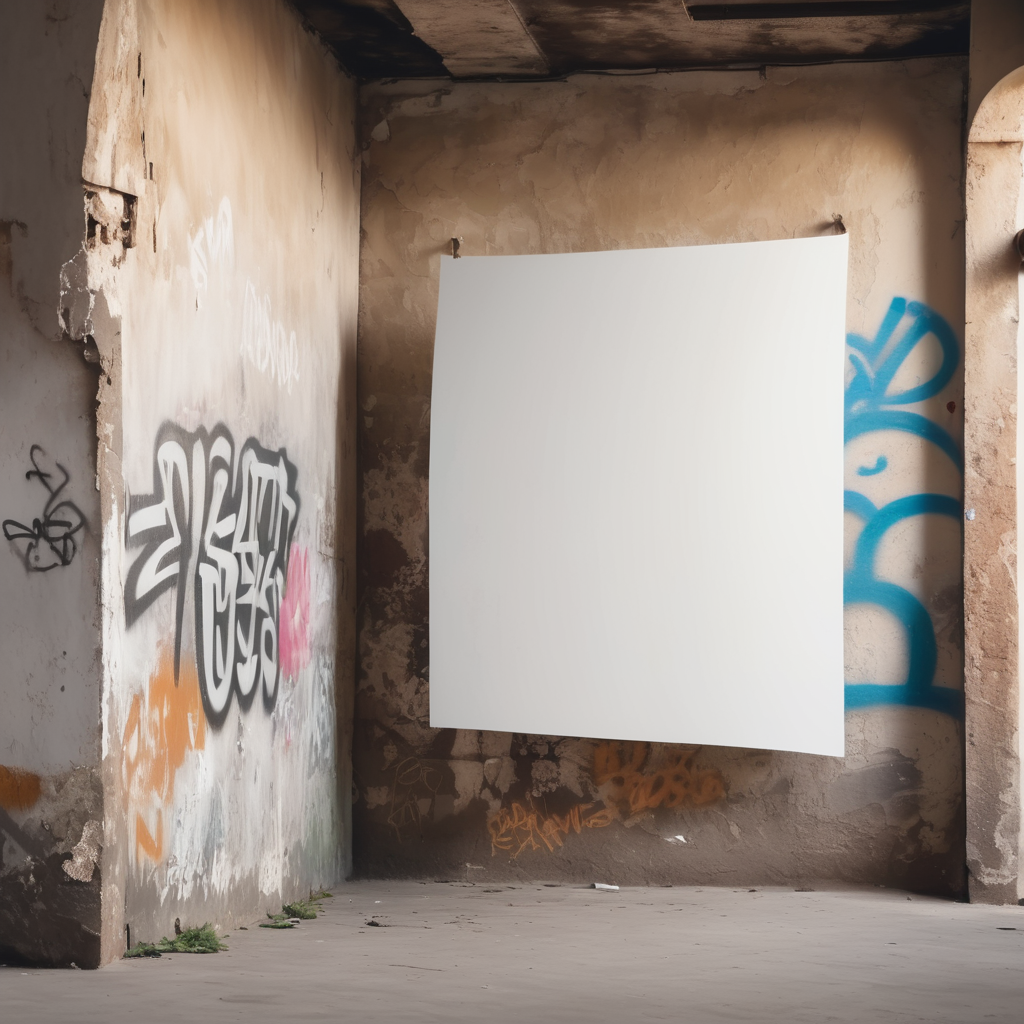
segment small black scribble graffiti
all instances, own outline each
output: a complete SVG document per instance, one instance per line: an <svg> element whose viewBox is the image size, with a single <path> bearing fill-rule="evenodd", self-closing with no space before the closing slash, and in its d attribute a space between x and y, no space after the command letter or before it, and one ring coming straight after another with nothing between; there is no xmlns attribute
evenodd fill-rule
<svg viewBox="0 0 1024 1024"><path fill-rule="evenodd" d="M40 518L33 519L31 527L9 518L2 523L4 536L16 546L27 571L42 572L71 564L77 552L76 535L85 527L85 517L73 502L59 499L71 476L61 464L50 461L41 446L33 445L29 453L33 468L25 473L27 480L38 479L50 495Z"/></svg>
<svg viewBox="0 0 1024 1024"><path fill-rule="evenodd" d="M433 819L436 798L443 779L441 772L430 763L423 762L413 756L402 761L394 770L394 779L391 792L390 811L387 821L395 830L397 838L401 842L403 829L408 825L422 825L423 821Z"/></svg>

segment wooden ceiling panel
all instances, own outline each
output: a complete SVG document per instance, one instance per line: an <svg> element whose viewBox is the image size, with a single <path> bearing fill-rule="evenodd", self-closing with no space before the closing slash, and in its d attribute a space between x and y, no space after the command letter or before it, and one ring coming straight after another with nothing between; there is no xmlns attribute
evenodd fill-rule
<svg viewBox="0 0 1024 1024"><path fill-rule="evenodd" d="M577 72L814 63L838 60L877 60L967 53L969 38L970 0L742 0L459 0L291 0L351 73L363 78L450 76L456 78L536 78Z"/></svg>
<svg viewBox="0 0 1024 1024"><path fill-rule="evenodd" d="M317 32L345 69L359 78L423 77L446 76L448 72L439 54L415 34L408 20L393 0L292 0L293 5L311 28Z"/></svg>
<svg viewBox="0 0 1024 1024"><path fill-rule="evenodd" d="M802 3L692 4L692 8L742 15L737 17L692 20L680 0L514 0L553 71L696 67L814 62L841 59L878 59L967 52L970 3L933 3L926 10L918 0L916 12L906 13L906 0L862 0L858 9L877 8L877 14L836 15L851 8L849 3L837 4L830 0L806 0ZM754 7L763 7L765 15L787 15L783 17L752 16ZM816 16L804 16L810 8Z"/></svg>

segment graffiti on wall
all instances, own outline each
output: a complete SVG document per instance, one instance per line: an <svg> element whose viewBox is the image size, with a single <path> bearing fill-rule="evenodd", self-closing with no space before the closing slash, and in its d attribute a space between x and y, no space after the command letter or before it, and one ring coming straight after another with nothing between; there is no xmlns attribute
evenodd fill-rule
<svg viewBox="0 0 1024 1024"><path fill-rule="evenodd" d="M297 545L292 550L289 558L287 578L280 614L280 631L279 642L281 675L286 678L296 678L301 670L309 664L311 659L310 636L310 586L308 550Z"/></svg>
<svg viewBox="0 0 1024 1024"><path fill-rule="evenodd" d="M195 669L189 664L182 667L180 673L175 671L173 654L164 651L145 694L136 693L132 700L122 738L122 774L123 788L131 813L135 857L137 861L144 857L156 862L162 858L164 846L164 813L172 807L176 775L190 752L205 748L205 722L198 678Z"/></svg>
<svg viewBox="0 0 1024 1024"><path fill-rule="evenodd" d="M393 781L391 789L388 822L395 830L397 838L401 841L403 828L408 825L420 825L423 820L429 820L433 817L436 798L443 777L438 768L415 757L403 759L393 770Z"/></svg>
<svg viewBox="0 0 1024 1024"><path fill-rule="evenodd" d="M550 853L563 846L563 836L581 833L582 829L602 828L611 824L616 816L613 810L596 803L581 803L574 806L564 815L544 813L531 802L513 801L509 808L502 808L488 819L487 825L492 845L492 855L505 850L514 861L525 851L545 850Z"/></svg>
<svg viewBox="0 0 1024 1024"><path fill-rule="evenodd" d="M531 798L515 800L488 817L487 826L494 856L500 851L508 852L513 860L528 851L544 851L551 853L563 846L564 839L585 829L603 828L618 820L627 822L639 815L662 808L671 809L709 806L725 797L725 783L720 773L714 770L699 770L694 766L697 750L671 747L660 752L648 742L599 742L594 748L592 780L596 789L597 801L576 803L564 814L549 813Z"/></svg>
<svg viewBox="0 0 1024 1024"><path fill-rule="evenodd" d="M77 552L76 535L85 527L85 517L74 503L60 498L71 476L63 465L50 460L41 446L35 443L30 450L30 459L33 468L25 473L26 479L40 481L48 496L41 513L29 526L11 519L4 520L2 525L4 536L16 546L27 571L42 572L69 565Z"/></svg>
<svg viewBox="0 0 1024 1024"><path fill-rule="evenodd" d="M287 331L281 321L272 318L270 297L266 295L259 296L252 281L247 281L244 299L240 353L262 373L275 380L290 393L294 383L299 380L299 361L297 336L295 331Z"/></svg>
<svg viewBox="0 0 1024 1024"><path fill-rule="evenodd" d="M721 775L716 770L695 770L694 763L697 751L673 749L651 765L651 745L644 742L605 742L595 747L593 778L606 802L617 809L620 816L627 819L648 810L659 808L701 807L716 802L725 795L725 786Z"/></svg>
<svg viewBox="0 0 1024 1024"><path fill-rule="evenodd" d="M181 644L187 597L193 604L199 688L207 718L215 728L223 723L234 695L243 711L250 707L259 689L265 710L271 711L276 701L280 674L280 615L299 503L296 487L297 471L283 450L269 451L249 437L237 454L232 436L224 425L189 432L168 421L160 429L155 444L153 494L130 498L126 542L128 549L141 549L128 571L125 588L126 624L131 628L163 592L175 590L174 675L181 673Z"/></svg>
<svg viewBox="0 0 1024 1024"><path fill-rule="evenodd" d="M259 293L251 280L247 280L242 301L242 327L239 352L262 373L274 379L290 393L295 382L299 380L298 338L295 331L288 331L281 321L272 317L270 296ZM235 246L232 208L229 198L222 197L215 215L204 218L189 239L189 271L195 291L196 310L202 309L213 272L233 267L235 259Z"/></svg>
<svg viewBox="0 0 1024 1024"><path fill-rule="evenodd" d="M189 237L189 269L196 292L196 308L201 308L203 297L208 289L210 272L215 267L228 267L234 263L234 242L232 209L228 197L223 197L219 205L216 215L204 219L196 232Z"/></svg>
<svg viewBox="0 0 1024 1024"><path fill-rule="evenodd" d="M935 397L952 379L960 361L960 346L952 329L942 316L923 304L895 297L873 340L852 333L847 337L852 371L845 390L845 445L870 432L894 432L919 438L951 462L962 478L963 464L960 448L949 432L929 418L905 407ZM928 493L906 494L879 507L858 491L845 491L844 508L862 521L862 528L844 582L844 604L869 604L885 610L897 619L906 639L908 654L906 676L901 684L846 682L846 709L882 704L899 704L934 709L954 716L962 713L962 692L935 684L937 645L934 624L926 606L907 589L880 577L875 569L879 547L889 530L913 516L936 515L961 520L961 501L947 495ZM942 355L929 378L901 388L893 382L915 347L931 338ZM856 468L859 477L873 478L889 469L890 459L881 454L873 464Z"/></svg>

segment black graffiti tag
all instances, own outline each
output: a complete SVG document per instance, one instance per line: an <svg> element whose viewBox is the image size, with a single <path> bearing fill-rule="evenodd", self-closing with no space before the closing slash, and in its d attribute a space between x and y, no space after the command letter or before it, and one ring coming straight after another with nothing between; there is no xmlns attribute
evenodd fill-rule
<svg viewBox="0 0 1024 1024"><path fill-rule="evenodd" d="M276 703L279 674L278 642L280 610L291 544L300 505L296 489L297 472L283 449L274 453L248 438L236 460L234 441L224 424L190 433L166 422L159 431L155 448L153 495L131 499L127 524L126 546L143 548L129 569L125 592L126 623L130 628L163 592L176 587L175 673L179 670L186 587L194 588L196 660L206 716L215 727L224 723L233 693L245 711L260 689L266 711Z"/></svg>
<svg viewBox="0 0 1024 1024"><path fill-rule="evenodd" d="M29 451L33 469L26 472L26 479L37 478L50 494L40 518L34 519L32 525L28 526L11 519L5 520L2 525L4 536L18 546L26 571L43 572L70 564L77 552L76 535L85 527L85 517L73 502L58 500L70 477L64 466L55 462L49 465L45 451L38 445L33 445Z"/></svg>
<svg viewBox="0 0 1024 1024"><path fill-rule="evenodd" d="M268 452L250 438L242 448L235 472L235 488L231 494L230 448L214 444L210 459L210 487L206 508L195 582L197 660L203 697L209 718L221 722L228 706L232 684L242 709L249 707L259 686L265 708L270 711L276 700L279 672L279 616L299 501L294 486L296 473L282 453Z"/></svg>

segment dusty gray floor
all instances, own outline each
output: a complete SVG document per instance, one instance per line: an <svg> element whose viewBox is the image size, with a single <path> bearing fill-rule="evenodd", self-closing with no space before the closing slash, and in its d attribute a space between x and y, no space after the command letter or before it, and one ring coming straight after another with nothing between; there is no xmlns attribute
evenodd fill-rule
<svg viewBox="0 0 1024 1024"><path fill-rule="evenodd" d="M967 906L882 890L795 892L789 889L656 888L604 892L568 887L359 882L338 887L322 918L286 932L254 928L229 935L230 951L211 956L170 955L158 960L123 961L97 972L0 969L0 1020L7 1024L229 1021L471 1022L475 1024L656 1021L695 1022L957 1022L1024 1023L1024 908Z"/></svg>

